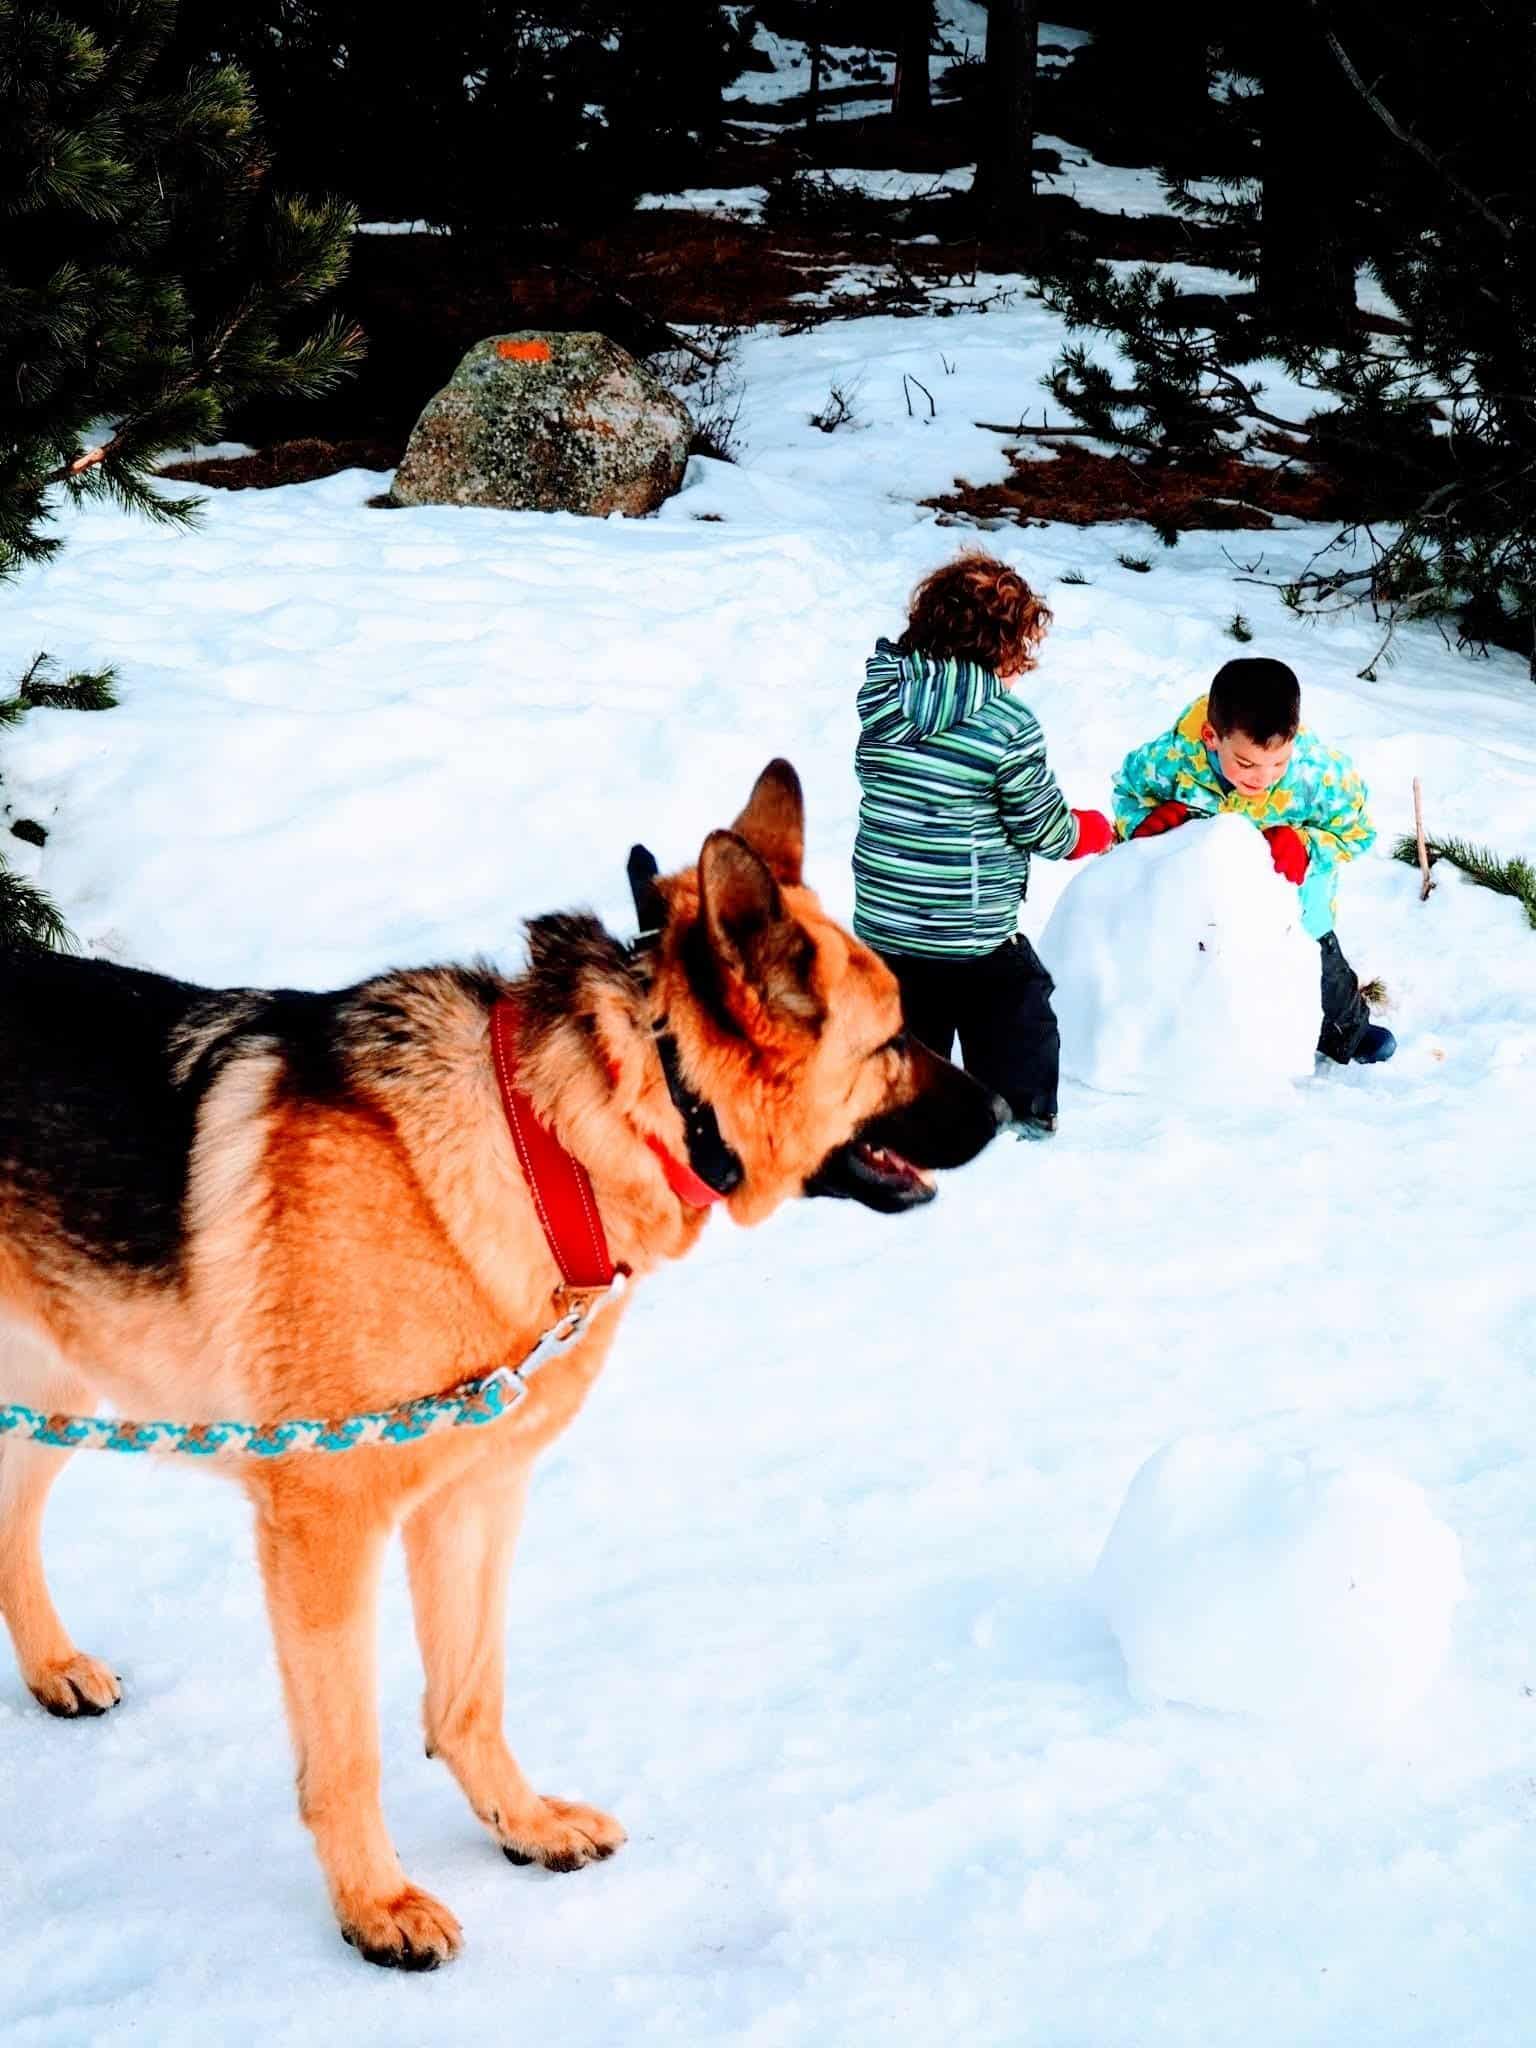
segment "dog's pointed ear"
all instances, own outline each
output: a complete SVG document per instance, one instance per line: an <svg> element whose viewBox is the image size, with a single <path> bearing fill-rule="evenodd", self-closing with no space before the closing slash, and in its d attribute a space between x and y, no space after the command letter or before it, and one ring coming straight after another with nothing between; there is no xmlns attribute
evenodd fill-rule
<svg viewBox="0 0 1536 2048"><path fill-rule="evenodd" d="M786 912L778 883L763 858L735 832L716 831L705 841L698 867L703 925L711 950L725 978L752 986L769 1008L809 1023L820 1018L822 1004L812 988L814 944L802 925Z"/></svg>
<svg viewBox="0 0 1536 2048"><path fill-rule="evenodd" d="M637 843L631 849L627 863L627 873L635 908L640 935L646 937L658 934L663 930L666 919L666 905L656 881L659 870L657 860L646 847Z"/></svg>
<svg viewBox="0 0 1536 2048"><path fill-rule="evenodd" d="M781 757L770 762L760 774L745 807L731 829L761 856L778 883L793 887L801 883L804 841L804 801L801 783L795 768Z"/></svg>

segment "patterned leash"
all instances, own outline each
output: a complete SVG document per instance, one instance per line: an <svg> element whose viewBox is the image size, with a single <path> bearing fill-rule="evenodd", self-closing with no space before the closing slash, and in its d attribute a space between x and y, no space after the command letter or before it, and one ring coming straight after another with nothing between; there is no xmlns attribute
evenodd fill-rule
<svg viewBox="0 0 1536 2048"><path fill-rule="evenodd" d="M195 1424L47 1414L18 1404L0 1405L0 1442L9 1437L64 1449L94 1449L130 1453L180 1454L209 1460L247 1456L270 1458L302 1452L343 1452L365 1444L406 1444L454 1428L483 1426L508 1416L528 1395L531 1375L579 1342L604 1308L625 1291L626 1275L620 1270L604 1288L570 1289L578 1298L516 1366L503 1366L444 1395L432 1395L337 1420L297 1418L261 1425L232 1420Z"/></svg>

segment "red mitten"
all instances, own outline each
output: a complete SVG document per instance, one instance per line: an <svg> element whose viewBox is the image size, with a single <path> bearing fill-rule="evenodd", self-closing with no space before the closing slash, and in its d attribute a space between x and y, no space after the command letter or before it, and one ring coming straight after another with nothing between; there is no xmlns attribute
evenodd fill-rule
<svg viewBox="0 0 1536 2048"><path fill-rule="evenodd" d="M1192 814L1189 808L1176 800L1166 800L1155 807L1130 836L1134 838L1156 836L1178 827L1189 820Z"/></svg>
<svg viewBox="0 0 1536 2048"><path fill-rule="evenodd" d="M1114 836L1113 826L1107 817L1098 811L1074 809L1071 814L1077 822L1078 834L1075 846L1068 858L1072 860L1104 852L1113 844Z"/></svg>
<svg viewBox="0 0 1536 2048"><path fill-rule="evenodd" d="M1297 831L1288 825L1267 829L1263 835L1269 843L1273 864L1278 873L1298 887L1304 882L1309 864L1308 848Z"/></svg>

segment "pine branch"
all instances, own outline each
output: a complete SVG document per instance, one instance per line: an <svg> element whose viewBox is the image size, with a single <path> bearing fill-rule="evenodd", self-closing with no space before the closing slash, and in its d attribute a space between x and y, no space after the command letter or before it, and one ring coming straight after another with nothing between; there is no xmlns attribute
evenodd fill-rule
<svg viewBox="0 0 1536 2048"><path fill-rule="evenodd" d="M1503 859L1490 850L1456 838L1440 839L1431 838L1426 841L1430 862L1444 859L1479 885L1520 902L1531 928L1536 931L1536 867L1520 856ZM1400 838L1393 848L1393 857L1416 867L1419 861L1417 837L1409 835Z"/></svg>
<svg viewBox="0 0 1536 2048"><path fill-rule="evenodd" d="M23 687L24 708L43 708L100 711L116 708L119 701L114 688L116 672L111 666L98 671L73 673L62 683L38 683Z"/></svg>
<svg viewBox="0 0 1536 2048"><path fill-rule="evenodd" d="M0 860L0 945L15 947L33 945L64 951L73 945L72 935L63 917L43 892L13 872Z"/></svg>
<svg viewBox="0 0 1536 2048"><path fill-rule="evenodd" d="M114 688L116 670L110 667L96 671L72 672L63 682L52 679L53 662L45 652L39 652L19 680L13 695L0 700L0 727L15 725L29 710L46 708L96 711L115 708L118 702Z"/></svg>

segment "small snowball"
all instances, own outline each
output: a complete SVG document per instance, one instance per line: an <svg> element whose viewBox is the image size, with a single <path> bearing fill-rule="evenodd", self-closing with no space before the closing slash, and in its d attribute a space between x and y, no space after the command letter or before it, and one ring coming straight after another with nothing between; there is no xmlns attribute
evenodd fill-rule
<svg viewBox="0 0 1536 2048"><path fill-rule="evenodd" d="M1447 1655L1454 1607L1465 1591L1458 1538L1434 1516L1420 1487L1387 1471L1333 1466L1315 1456L1274 1455L1240 1439L1196 1435L1157 1451L1134 1478L1096 1569L1095 1591L1122 1650L1133 1695L1140 1700L1358 1728L1389 1721L1411 1710L1427 1693Z"/></svg>

